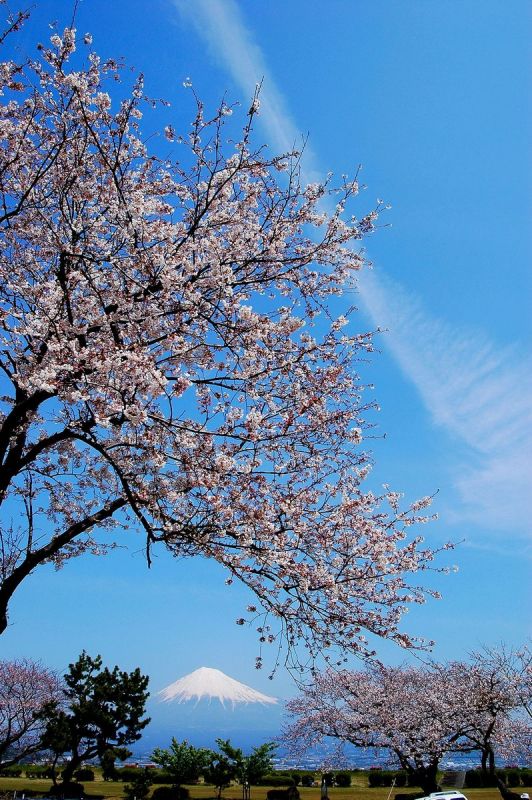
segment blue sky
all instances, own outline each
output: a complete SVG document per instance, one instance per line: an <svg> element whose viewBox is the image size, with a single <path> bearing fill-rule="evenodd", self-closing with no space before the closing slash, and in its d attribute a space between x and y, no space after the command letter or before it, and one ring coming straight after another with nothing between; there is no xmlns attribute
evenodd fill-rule
<svg viewBox="0 0 532 800"><path fill-rule="evenodd" d="M482 0L329 0L325 3L303 1L165 0L80 0L77 29L93 32L95 49L105 56L120 56L145 75L148 94L171 100L174 127L184 130L193 116L193 99L181 83L189 75L199 96L214 105L224 93L246 105L257 81L264 79L257 135L276 151L285 149L308 133L305 174L353 173L360 162L366 190L360 207L371 208L377 197L391 204L382 228L366 244L375 269L362 278L357 298L359 330L382 328L380 351L363 372L381 405L375 450L374 482L386 482L412 500L439 490L434 505L441 519L424 531L432 544L450 539L463 542L451 556L461 571L427 581L443 591L444 599L411 611L403 623L410 632L436 639L435 658L461 658L480 644L517 643L530 635L530 554L532 417L530 224L531 125L528 45L532 22L529 2ZM242 589L225 587L222 571L203 561L174 561L161 552L150 572L143 563L141 540L132 535L110 557L77 559L60 572L41 568L12 601L10 628L0 643L2 657L30 655L62 670L84 647L126 667L139 666L151 675L154 691L201 665L216 667L271 694L287 696L294 692L290 677L281 670L273 683L254 669L255 634L233 625L247 599ZM49 21L69 24L73 2L38 2L18 42L23 52L50 35ZM397 664L405 653L385 644L380 651L383 659ZM167 120L155 115L146 121L146 130L160 129Z"/></svg>

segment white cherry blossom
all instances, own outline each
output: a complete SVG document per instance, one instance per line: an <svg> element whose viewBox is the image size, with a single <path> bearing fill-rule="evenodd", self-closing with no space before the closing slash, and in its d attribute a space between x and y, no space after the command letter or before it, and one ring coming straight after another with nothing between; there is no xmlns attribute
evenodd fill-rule
<svg viewBox="0 0 532 800"><path fill-rule="evenodd" d="M356 370L373 349L372 335L346 329L353 316L332 314L331 306L363 265L358 242L371 231L379 209L352 220L347 210L359 189L356 183L299 185L299 154L271 155L253 144L252 121L259 104L255 96L238 144L225 143L226 104L207 120L200 102L188 138L179 139L184 164L148 154L137 123L145 107L143 80L137 79L129 97L116 104L111 87L121 68L111 58L103 63L95 53L77 54L75 70L68 61L75 48L75 31L67 29L31 63L1 63L0 148L0 361L2 388L0 407L0 502L5 509L1 551L0 630L6 627L9 598L37 566L113 547L116 527L136 527L145 533L147 560L159 542L178 557L199 555L216 560L255 593L266 617L257 633L268 642L283 632L289 653L301 642L311 657L334 646L358 653L368 652L364 629L408 647L422 645L398 628L405 607L430 595L419 575L432 567L435 550L407 531L431 500L401 510L387 489L381 497L363 487L372 458L360 448L372 403ZM327 193L334 197L338 210L328 217L317 206ZM176 138L170 122L165 129L167 139Z"/></svg>

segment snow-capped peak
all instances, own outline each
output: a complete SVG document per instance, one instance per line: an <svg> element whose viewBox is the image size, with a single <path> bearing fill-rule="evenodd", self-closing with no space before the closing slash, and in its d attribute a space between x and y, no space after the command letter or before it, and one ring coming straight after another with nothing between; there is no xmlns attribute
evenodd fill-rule
<svg viewBox="0 0 532 800"><path fill-rule="evenodd" d="M163 702L176 701L181 703L193 700L197 702L204 699L217 700L224 706L227 701L233 705L254 703L267 704L276 704L278 699L266 695L228 676L218 669L202 667L176 681L160 691L158 695Z"/></svg>

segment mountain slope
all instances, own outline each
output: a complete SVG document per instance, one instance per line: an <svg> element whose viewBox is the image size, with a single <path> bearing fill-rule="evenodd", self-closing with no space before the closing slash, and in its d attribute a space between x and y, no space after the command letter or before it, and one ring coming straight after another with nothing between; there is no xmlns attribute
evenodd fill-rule
<svg viewBox="0 0 532 800"><path fill-rule="evenodd" d="M202 700L218 700L224 708L226 702L232 705L249 704L273 705L278 703L276 698L264 694L246 685L235 680L217 669L201 667L166 687L157 694L161 702L172 702L185 703L194 700L198 702Z"/></svg>

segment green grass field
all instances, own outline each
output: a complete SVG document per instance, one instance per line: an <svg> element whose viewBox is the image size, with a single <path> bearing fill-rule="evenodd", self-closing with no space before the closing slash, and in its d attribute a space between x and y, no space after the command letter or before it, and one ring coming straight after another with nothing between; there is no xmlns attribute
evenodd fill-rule
<svg viewBox="0 0 532 800"><path fill-rule="evenodd" d="M362 786L362 781L355 774L353 784L350 788L333 788L329 789L330 800L389 800L393 800L396 791L385 787L368 788L366 782ZM49 780L42 780L22 778L0 778L0 795L10 794L16 790L19 798L25 790L37 791L45 794L49 789L51 784ZM98 781L84 783L85 791L87 797L104 795L105 798L123 798L124 783L118 782L106 782ZM500 800L500 795L497 789L465 789L464 792L469 800ZM189 787L191 800L209 800L215 797L215 791L213 786L200 784ZM305 788L298 787L302 800L320 800L320 787ZM236 785L230 787L223 792L223 800L241 800L241 787ZM251 800L266 800L266 793L270 787L252 787ZM532 793L532 788L520 787L517 791ZM399 792L408 792L408 789L400 789Z"/></svg>

